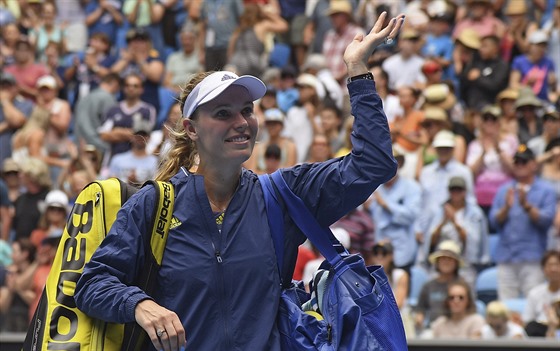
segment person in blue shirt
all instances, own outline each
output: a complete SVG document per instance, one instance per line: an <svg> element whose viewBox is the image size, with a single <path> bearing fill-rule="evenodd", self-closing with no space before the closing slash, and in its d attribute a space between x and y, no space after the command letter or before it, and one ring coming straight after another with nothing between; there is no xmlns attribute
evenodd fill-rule
<svg viewBox="0 0 560 351"><path fill-rule="evenodd" d="M76 287L75 296L76 306L89 315L107 321L122 323L137 322L147 333L152 343L145 350L280 350L280 336L275 322L281 290L281 282L265 205L264 195L257 175L241 167L253 151L258 129L253 102L265 95L266 87L258 78L251 76L239 77L230 71L198 73L186 84L181 98L182 122L173 132L175 144L163 161L156 179L172 181L175 190L174 227L170 229L153 296L148 295L134 284L144 261L144 235L151 233L151 221L155 199L155 188L144 187L126 202L105 239L87 264ZM347 48L344 57L351 81L348 85L355 123L352 134L353 151L345 157L283 169L282 175L291 190L300 197L322 226L328 226L365 201L375 188L393 177L396 171L396 163L392 155L389 129L372 76L367 69L367 60L375 48L385 40L395 38L404 20L404 16L393 18L386 27L382 25L387 14L383 13L368 36L357 35ZM298 247L306 237L288 220L286 227L282 281L289 282L293 273Z"/></svg>
<svg viewBox="0 0 560 351"><path fill-rule="evenodd" d="M418 247L414 230L414 223L421 210L421 199L422 191L420 185L414 180L402 177L397 174L390 180L382 185L372 194L373 201L370 209L375 227L375 231L376 241L388 241L394 246L394 263L396 267L409 271L415 260ZM397 161L400 169L405 161L405 156L395 151L393 154Z"/></svg>
<svg viewBox="0 0 560 351"><path fill-rule="evenodd" d="M500 237L496 252L496 260L498 268L498 296L500 300L512 298L517 298L521 295L526 296L531 288L543 282L544 278L539 262L547 247L547 233L553 221L556 209L556 196L554 190L550 184L536 176L538 168L534 153L523 143L514 155L514 180L503 185L499 188L494 200L490 211L489 220L498 233Z"/></svg>

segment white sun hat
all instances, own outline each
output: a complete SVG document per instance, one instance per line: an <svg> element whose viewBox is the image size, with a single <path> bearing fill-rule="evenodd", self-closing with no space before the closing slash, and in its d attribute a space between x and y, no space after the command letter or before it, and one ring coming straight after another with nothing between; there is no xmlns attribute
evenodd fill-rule
<svg viewBox="0 0 560 351"><path fill-rule="evenodd" d="M245 75L240 77L233 72L225 71L219 71L209 75L198 84L196 86L188 96L185 102L183 113L183 118L190 118L198 106L211 101L217 97L231 85L239 85L245 87L248 91L253 101L263 97L266 92L266 85L259 79L253 76Z"/></svg>

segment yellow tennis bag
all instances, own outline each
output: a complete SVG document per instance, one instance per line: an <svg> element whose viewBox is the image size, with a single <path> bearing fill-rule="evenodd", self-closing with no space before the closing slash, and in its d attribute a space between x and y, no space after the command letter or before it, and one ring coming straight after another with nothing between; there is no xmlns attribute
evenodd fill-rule
<svg viewBox="0 0 560 351"><path fill-rule="evenodd" d="M111 179L92 182L81 191L68 218L55 258L39 303L33 317L23 345L23 351L67 350L72 351L98 351L139 350L147 336L137 323L121 324L109 323L90 317L77 309L74 299L76 284L83 270L85 263L89 261L94 252L106 235L116 218L118 210L137 190L118 179ZM146 238L146 248L151 250L142 271L146 273L141 277L138 285L150 294L154 284L157 271L160 267L171 221L174 203L174 188L170 183L150 181L146 183L156 188L156 205L152 219L152 235Z"/></svg>

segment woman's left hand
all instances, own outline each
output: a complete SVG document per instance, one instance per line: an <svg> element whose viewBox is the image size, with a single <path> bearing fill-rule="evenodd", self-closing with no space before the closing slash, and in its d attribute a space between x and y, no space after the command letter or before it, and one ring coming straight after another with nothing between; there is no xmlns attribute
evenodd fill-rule
<svg viewBox="0 0 560 351"><path fill-rule="evenodd" d="M135 309L135 317L136 321L148 334L153 344L157 350L174 351L184 350L186 343L185 331L177 315L173 312L159 305L151 299L140 301Z"/></svg>
<svg viewBox="0 0 560 351"><path fill-rule="evenodd" d="M343 57L348 69L348 76L352 76L367 73L367 65L368 59L371 55L376 47L383 43L394 40L404 22L404 15L402 14L390 20L388 25L384 28L383 27L387 13L383 12L377 20L371 31L365 36L362 34L357 34L352 41L347 47L343 56Z"/></svg>

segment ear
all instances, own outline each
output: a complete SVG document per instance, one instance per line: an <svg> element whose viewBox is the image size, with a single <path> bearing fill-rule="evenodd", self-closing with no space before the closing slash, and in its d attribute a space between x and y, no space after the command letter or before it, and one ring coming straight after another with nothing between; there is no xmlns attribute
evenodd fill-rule
<svg viewBox="0 0 560 351"><path fill-rule="evenodd" d="M191 140L196 141L198 137L195 124L193 120L187 118L183 120L183 125L187 135Z"/></svg>

